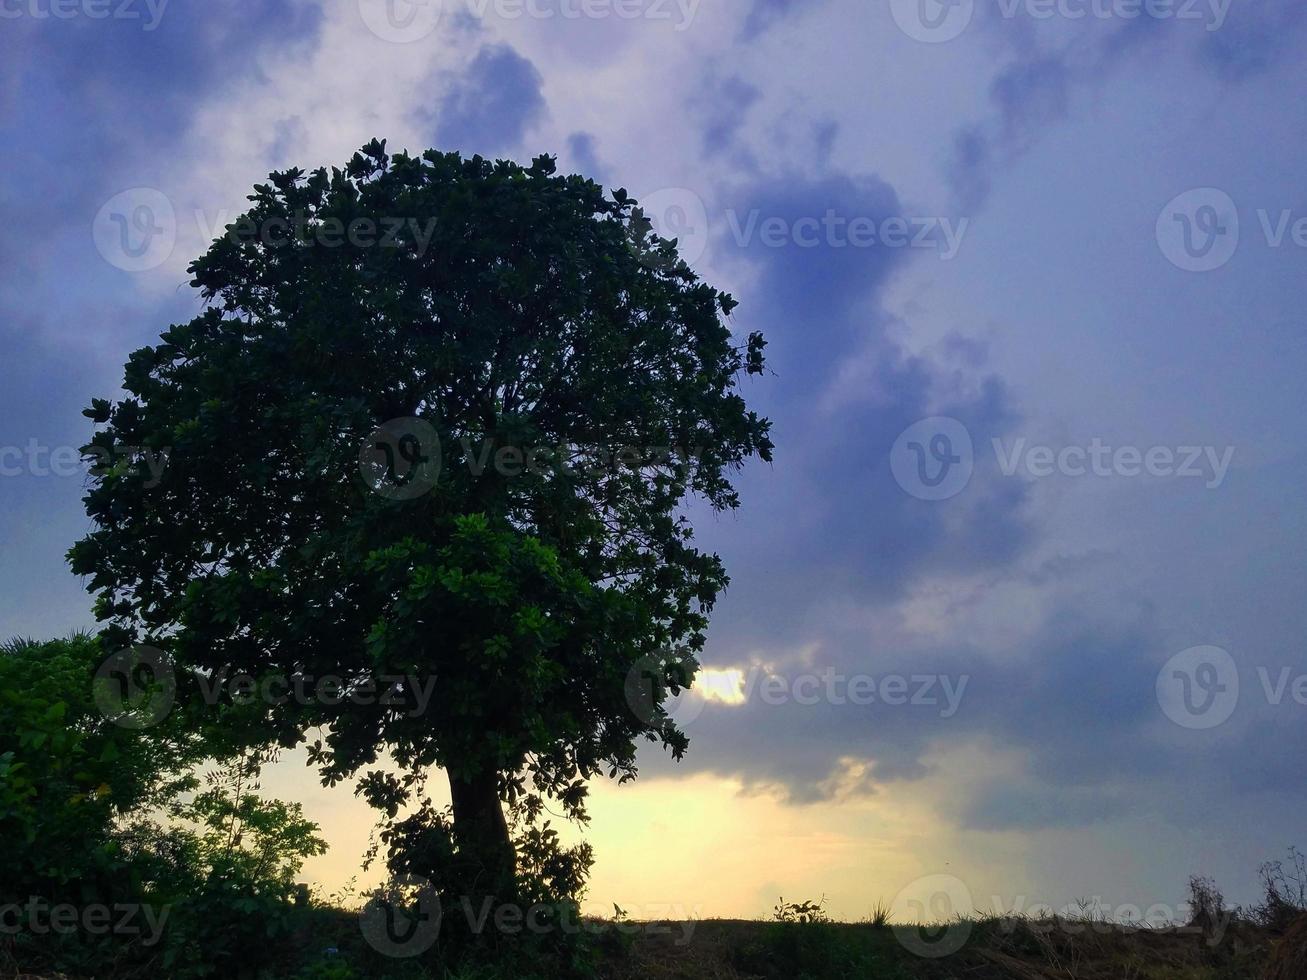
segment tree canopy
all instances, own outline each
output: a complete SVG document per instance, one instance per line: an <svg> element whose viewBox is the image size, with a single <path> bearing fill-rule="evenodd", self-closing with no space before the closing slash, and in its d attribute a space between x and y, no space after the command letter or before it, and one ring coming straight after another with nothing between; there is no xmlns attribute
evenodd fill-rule
<svg viewBox="0 0 1307 980"><path fill-rule="evenodd" d="M343 687L332 695L257 704L222 715L230 737L252 744L296 745L316 726L311 756L328 783L360 775L360 791L390 816L410 800L415 783L372 768L386 751L411 775L439 766L450 775L455 833L463 846L499 867L511 862L501 801L538 809L542 796L558 799L570 817L584 819L585 780L599 775L632 778L638 739L659 740L679 758L688 742L661 705L693 679L711 608L728 579L719 557L698 551L683 505L691 495L720 510L739 505L731 475L752 456L770 460L769 422L746 408L740 380L763 369L762 337L735 338L726 323L736 301L700 280L622 189L609 194L588 178L558 175L549 156L525 166L437 152L391 155L375 140L340 169L278 172L253 190L250 209L189 268L206 309L129 358L122 401L95 400L87 414L98 426L89 451L119 460L98 471L85 502L95 528L69 553L74 571L89 576L110 643L148 642L165 650L181 674L340 677ZM427 705L360 692L402 694L399 677L431 678L435 693ZM632 671L650 679L646 710L633 709ZM132 463L143 452L167 455L161 474Z"/></svg>

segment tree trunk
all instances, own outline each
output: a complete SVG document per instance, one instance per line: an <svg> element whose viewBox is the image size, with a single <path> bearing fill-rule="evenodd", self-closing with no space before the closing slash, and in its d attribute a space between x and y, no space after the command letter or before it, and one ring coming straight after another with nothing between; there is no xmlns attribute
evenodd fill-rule
<svg viewBox="0 0 1307 980"><path fill-rule="evenodd" d="M455 836L472 863L472 880L468 881L469 897L476 901L489 897L510 902L515 891L516 856L498 793L498 774L490 770L466 780L449 775L450 782Z"/></svg>

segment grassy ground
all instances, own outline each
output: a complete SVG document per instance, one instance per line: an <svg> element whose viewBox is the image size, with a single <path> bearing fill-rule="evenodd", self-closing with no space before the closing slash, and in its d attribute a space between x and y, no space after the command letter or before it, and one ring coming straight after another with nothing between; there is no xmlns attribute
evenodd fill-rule
<svg viewBox="0 0 1307 980"><path fill-rule="evenodd" d="M372 977L454 980L519 980L571 976L619 980L1011 980L1262 980L1278 939L1265 930L1239 921L1229 925L1215 945L1194 928L1169 931L1129 929L1081 920L978 920L951 925L946 932L920 932L871 923L863 924L712 920L689 923L620 923L591 923L596 931L575 971L551 964L528 951L450 973L425 969L418 961L386 960L365 946L358 931L357 918L343 912L328 912L310 935L295 936L287 945L301 952L284 975L309 980L349 980ZM36 980L67 975L24 971L0 944L0 977ZM148 968L112 976L135 977L152 975ZM949 955L920 955L937 952L946 943ZM1297 969L1281 976L1296 980Z"/></svg>
<svg viewBox="0 0 1307 980"><path fill-rule="evenodd" d="M1232 926L1219 944L1210 947L1196 931L1159 932L1064 921L981 921L951 928L965 930L965 944L947 956L919 956L906 948L932 939L957 939L963 932L946 934L897 933L893 927L868 924L782 923L713 920L697 923L691 942L678 946L677 936L639 935L624 955L605 964L603 975L618 980L709 980L812 980L847 977L920 980L1260 980L1273 942L1263 931L1240 925Z"/></svg>

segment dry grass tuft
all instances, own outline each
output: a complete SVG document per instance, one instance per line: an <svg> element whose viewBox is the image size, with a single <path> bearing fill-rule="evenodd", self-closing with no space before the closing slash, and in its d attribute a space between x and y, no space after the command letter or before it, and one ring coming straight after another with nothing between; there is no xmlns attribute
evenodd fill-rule
<svg viewBox="0 0 1307 980"><path fill-rule="evenodd" d="M1275 943L1271 959L1265 974L1265 980L1302 980L1307 977L1307 914L1302 914L1296 918L1279 941Z"/></svg>

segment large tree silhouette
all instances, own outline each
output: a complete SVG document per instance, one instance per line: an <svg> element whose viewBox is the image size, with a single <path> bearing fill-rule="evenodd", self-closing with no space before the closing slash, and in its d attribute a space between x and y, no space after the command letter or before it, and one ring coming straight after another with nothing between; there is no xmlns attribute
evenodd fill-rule
<svg viewBox="0 0 1307 980"><path fill-rule="evenodd" d="M96 527L69 553L75 572L88 575L112 643L148 642L165 649L180 671L345 677L345 694L260 705L231 736L252 744L293 746L307 739L326 783L360 775L386 751L410 774L442 766L451 782L454 840L498 893L512 887L514 855L502 803L553 796L572 817L584 818L585 780L598 775L631 779L638 739L661 740L679 759L688 742L663 709L663 699L693 678L710 608L728 581L718 557L696 550L682 503L693 494L717 510L738 506L730 475L752 455L770 460L769 422L748 410L737 388L743 375L762 371L762 338L736 343L724 322L735 301L699 280L626 195L577 176L558 176L548 156L523 166L435 152L391 155L375 140L341 170L286 171L255 188L251 209L190 268L207 308L128 360L124 399L87 410L98 426L90 451L118 459L97 474L85 502ZM360 695L401 675L431 678L435 694L425 711ZM373 770L360 777L363 792L391 815L409 799L410 783ZM162 476L131 466L131 451L169 452Z"/></svg>

